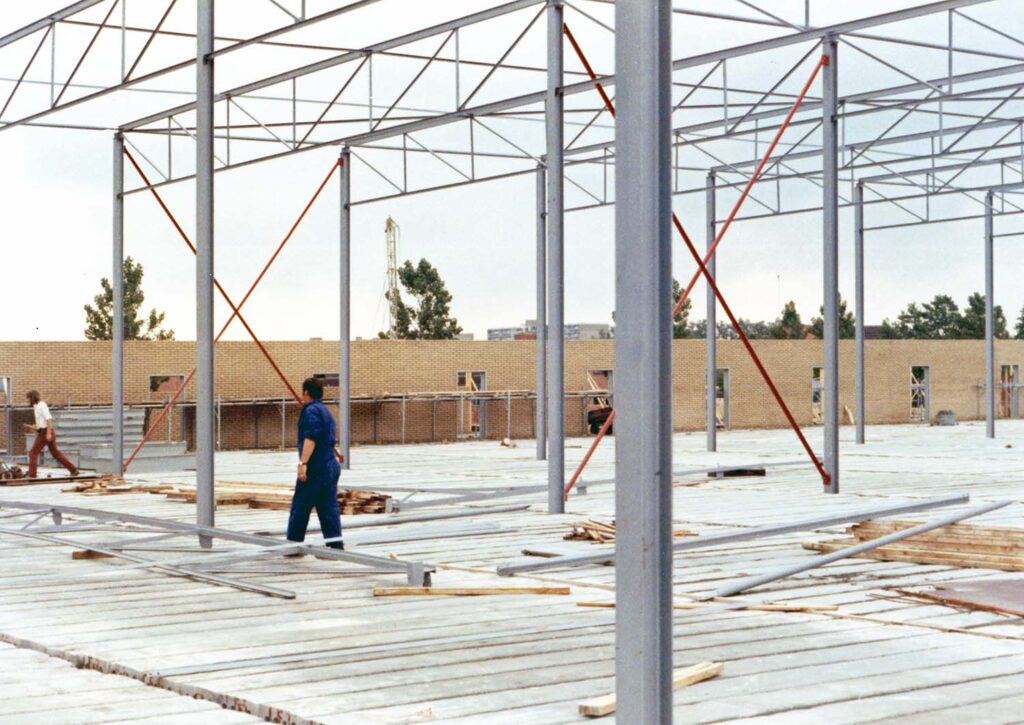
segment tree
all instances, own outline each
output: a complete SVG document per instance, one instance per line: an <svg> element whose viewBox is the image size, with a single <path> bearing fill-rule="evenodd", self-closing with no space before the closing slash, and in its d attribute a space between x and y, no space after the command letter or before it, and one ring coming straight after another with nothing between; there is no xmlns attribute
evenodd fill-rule
<svg viewBox="0 0 1024 725"><path fill-rule="evenodd" d="M785 305L781 315L771 326L771 337L778 339L802 339L806 336L805 327L793 301L789 301Z"/></svg>
<svg viewBox="0 0 1024 725"><path fill-rule="evenodd" d="M1015 325L1015 333L1014 335L1015 339L1024 339L1024 308L1022 308Z"/></svg>
<svg viewBox="0 0 1024 725"><path fill-rule="evenodd" d="M691 336L691 331L689 323L689 316L692 306L692 299L687 298L684 302L678 315L673 318L673 339L687 338ZM682 292L682 288L678 281L673 276L672 285L672 300L673 310L677 303Z"/></svg>
<svg viewBox="0 0 1024 725"><path fill-rule="evenodd" d="M930 303L926 303L922 306L926 326L927 338L932 339L956 339L960 337L962 325L962 316L955 301L949 295L936 295Z"/></svg>
<svg viewBox="0 0 1024 725"><path fill-rule="evenodd" d="M986 300L983 294L977 292L970 295L962 316L960 325L959 336L965 339L983 339L985 334L985 314ZM1006 318L1001 306L997 305L993 309L994 335L997 338L1005 338L1009 337Z"/></svg>
<svg viewBox="0 0 1024 725"><path fill-rule="evenodd" d="M152 309L144 320L137 317L145 298L141 285L144 274L142 265L135 262L130 256L124 259L123 270L123 286L124 340L174 340L174 330L163 329L165 314ZM105 276L101 281L102 292L94 297L95 307L88 304L84 305L87 325L84 334L88 340L111 340L113 336L113 290L110 281Z"/></svg>
<svg viewBox="0 0 1024 725"><path fill-rule="evenodd" d="M838 307L839 327L839 339L851 339L855 337L855 331L856 327L853 313L848 311L847 306L847 302L840 295ZM819 308L820 317L812 317L811 322L810 331L813 336L819 339L824 339L823 323L824 307Z"/></svg>
<svg viewBox="0 0 1024 725"><path fill-rule="evenodd" d="M450 313L450 303L452 298L437 270L425 259L421 259L418 265L414 267L408 259L398 271L401 283L405 290L416 302L415 306L407 305L400 297L397 301L397 317L396 324L398 339L453 339L463 331L457 320ZM383 332L378 334L382 338L388 337L387 333Z"/></svg>

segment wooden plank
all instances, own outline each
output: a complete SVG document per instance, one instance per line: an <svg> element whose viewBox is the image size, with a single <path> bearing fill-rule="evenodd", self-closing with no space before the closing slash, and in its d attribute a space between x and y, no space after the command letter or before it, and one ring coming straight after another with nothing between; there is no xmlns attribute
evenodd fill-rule
<svg viewBox="0 0 1024 725"><path fill-rule="evenodd" d="M672 688L679 689L715 677L723 671L725 663L717 662L703 662L673 673ZM578 708L579 714L589 717L600 717L610 714L616 710L616 695L613 693L608 695L580 702Z"/></svg>
<svg viewBox="0 0 1024 725"><path fill-rule="evenodd" d="M856 558L866 558L884 561L895 561L934 565L943 565L961 567L994 569L1005 571L1024 571L1024 557L998 556L987 554L978 554L935 551L904 546L884 546L858 554ZM827 542L804 542L804 548L824 553L829 553L847 548L851 544L847 541L831 541Z"/></svg>
<svg viewBox="0 0 1024 725"><path fill-rule="evenodd" d="M113 558L112 555L97 551L89 550L77 550L72 552L72 560L87 560L96 559Z"/></svg>
<svg viewBox="0 0 1024 725"><path fill-rule="evenodd" d="M550 587L378 587L373 590L373 596L377 597L400 596L475 596L498 595L567 595L572 592L569 586L552 586Z"/></svg>

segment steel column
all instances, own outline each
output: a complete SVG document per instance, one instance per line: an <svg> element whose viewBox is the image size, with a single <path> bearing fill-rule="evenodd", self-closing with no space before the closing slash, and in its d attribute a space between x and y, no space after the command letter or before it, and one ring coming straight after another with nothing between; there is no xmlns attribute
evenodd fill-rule
<svg viewBox="0 0 1024 725"><path fill-rule="evenodd" d="M124 471L124 438L123 421L124 399L124 367L123 360L124 344L124 275L123 270L124 248L124 140L122 134L115 133L113 147L113 177L112 274L111 280L112 292L112 368L112 446L111 473L119 477Z"/></svg>
<svg viewBox="0 0 1024 725"><path fill-rule="evenodd" d="M985 364L985 389L986 437L995 438L995 385L994 322L993 313L994 279L994 192L988 191L985 198Z"/></svg>
<svg viewBox="0 0 1024 725"><path fill-rule="evenodd" d="M866 416L865 395L864 304L864 229L863 184L858 182L854 190L855 242L855 340L856 353L855 369L856 444L865 444L865 420Z"/></svg>
<svg viewBox="0 0 1024 725"><path fill-rule="evenodd" d="M712 452L717 451L717 336L716 301L714 291L711 285L707 285L706 308L706 407L707 451ZM714 172L709 172L706 181L706 230L707 248L710 252L715 240L716 224L716 178ZM705 266L712 277L716 277L716 255L712 255Z"/></svg>
<svg viewBox="0 0 1024 725"><path fill-rule="evenodd" d="M214 453L216 445L216 432L214 422L214 208L214 59L208 55L214 51L214 0L198 0L197 8L196 141L196 301L197 319L196 336L196 437L197 525L207 527L214 526L215 497L214 486ZM199 537L206 547L213 545L209 537Z"/></svg>
<svg viewBox="0 0 1024 725"><path fill-rule="evenodd" d="M563 146L564 99L560 88L563 82L563 0L549 0L548 9L547 45L548 69L545 109L547 173L546 177L547 281L547 295L549 307L547 338L547 411L546 420L550 445L548 452L548 513L564 513L564 238L564 189Z"/></svg>
<svg viewBox="0 0 1024 725"><path fill-rule="evenodd" d="M838 135L837 51L838 42L835 36L828 36L823 43L823 52L829 59L822 72L823 196L823 272L824 290L823 301L824 391L823 422L824 426L823 463L830 480L826 490L830 493L839 493L839 447L838 314Z"/></svg>
<svg viewBox="0 0 1024 725"><path fill-rule="evenodd" d="M350 383L351 357L351 336L350 323L351 293L350 281L351 261L351 209L350 204L351 158L350 149L346 146L341 150L339 172L340 202L340 244L339 265L340 311L339 343L340 347L339 368L338 422L339 449L342 456L341 469L350 469L351 419L351 387Z"/></svg>
<svg viewBox="0 0 1024 725"><path fill-rule="evenodd" d="M536 397L535 414L536 460L545 460L547 456L547 440L546 407L548 403L546 392L547 316L546 286L547 282L546 267L546 175L544 166L539 165L536 174L536 346Z"/></svg>
<svg viewBox="0 0 1024 725"><path fill-rule="evenodd" d="M615 184L616 311L617 333L615 369L622 372L616 383L616 560L616 678L617 720L626 723L666 723L672 720L672 631L671 608L672 562L672 467L671 308L665 301L671 299L671 25L671 0L623 0L615 4L617 91L618 117L616 125L617 170Z"/></svg>

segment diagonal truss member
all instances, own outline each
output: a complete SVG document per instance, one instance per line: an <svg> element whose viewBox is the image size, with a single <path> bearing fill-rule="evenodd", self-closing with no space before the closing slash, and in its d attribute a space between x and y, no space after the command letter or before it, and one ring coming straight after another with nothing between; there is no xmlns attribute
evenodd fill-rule
<svg viewBox="0 0 1024 725"><path fill-rule="evenodd" d="M786 118L780 126L767 150L703 259L693 244L676 214L672 213L672 222L699 267L674 306L672 316L677 316L699 278L703 275L763 379L822 479L823 485L828 486L831 478L814 452L780 393L718 287L707 265L755 184L822 67L829 63L828 55L822 55L800 93L794 101ZM563 31L590 77L610 114L615 117L615 108L580 46L567 24L563 24ZM613 423L615 415L614 409L605 421L584 457L565 486L564 495L566 499L594 453Z"/></svg>
<svg viewBox="0 0 1024 725"><path fill-rule="evenodd" d="M296 230L336 170L342 163L339 158L332 165L329 171L244 296L237 307L215 277L213 281L217 289L232 310L232 314L215 337L215 343L223 336L233 321L237 317L297 403L302 400L241 313L241 309L249 299ZM194 368L185 378L160 412L124 464L124 470L128 468L181 395L196 373ZM163 211L192 253L196 255L196 247L190 239L130 152L125 148L124 153L138 173Z"/></svg>

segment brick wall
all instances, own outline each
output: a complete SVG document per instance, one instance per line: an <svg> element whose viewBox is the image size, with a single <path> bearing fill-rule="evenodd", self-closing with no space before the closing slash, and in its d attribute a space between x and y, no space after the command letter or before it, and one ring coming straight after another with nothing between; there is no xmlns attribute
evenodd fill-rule
<svg viewBox="0 0 1024 725"><path fill-rule="evenodd" d="M535 353L534 341L367 341L352 344L352 391L354 395L388 395L455 390L458 371L485 371L487 390L533 390ZM910 420L910 367L917 364L930 367L931 413L950 408L962 419L978 418L983 414L978 386L983 380L984 351L982 341L867 341L866 345L868 423L902 423ZM110 345L103 342L0 342L0 375L12 376L15 402L23 405L25 390L37 388L52 405L110 404ZM785 420L739 341L719 341L719 367L730 370L730 423L735 428L784 427ZM753 343L799 423L811 425L811 369L822 364L821 342L760 340ZM216 348L218 396L225 402L290 396L255 346L246 342L220 342ZM129 342L125 346L125 395L130 404L150 402L149 375L188 374L194 364L193 342ZM704 424L703 398L705 345L702 340L675 341L674 402L673 419L676 429L701 429ZM221 439L223 448L278 447L281 443L281 412L278 404L221 407ZM338 344L327 341L265 343L295 388L308 375L337 369ZM410 401L406 403L405 441L452 440L457 436L458 402ZM396 442L402 439L401 403L356 402L353 409L353 435L355 442ZM614 368L614 341L596 340L566 342L566 390L587 390L587 370ZM840 403L854 410L854 341L841 341ZM519 399L512 402L512 437L533 437L533 401ZM504 400L486 403L486 428L490 437L505 437L508 421ZM1024 341L1001 340L996 343L996 365L1024 364ZM571 397L566 404L566 429L571 436L583 433L585 412L581 401ZM297 410L292 404L285 408L285 443L291 446ZM186 411L185 429L191 438L192 414ZM6 440L6 423L0 415L0 441ZM195 386L189 385L183 398L192 400ZM180 423L176 417L170 427L177 438ZM156 438L167 438L163 425Z"/></svg>

